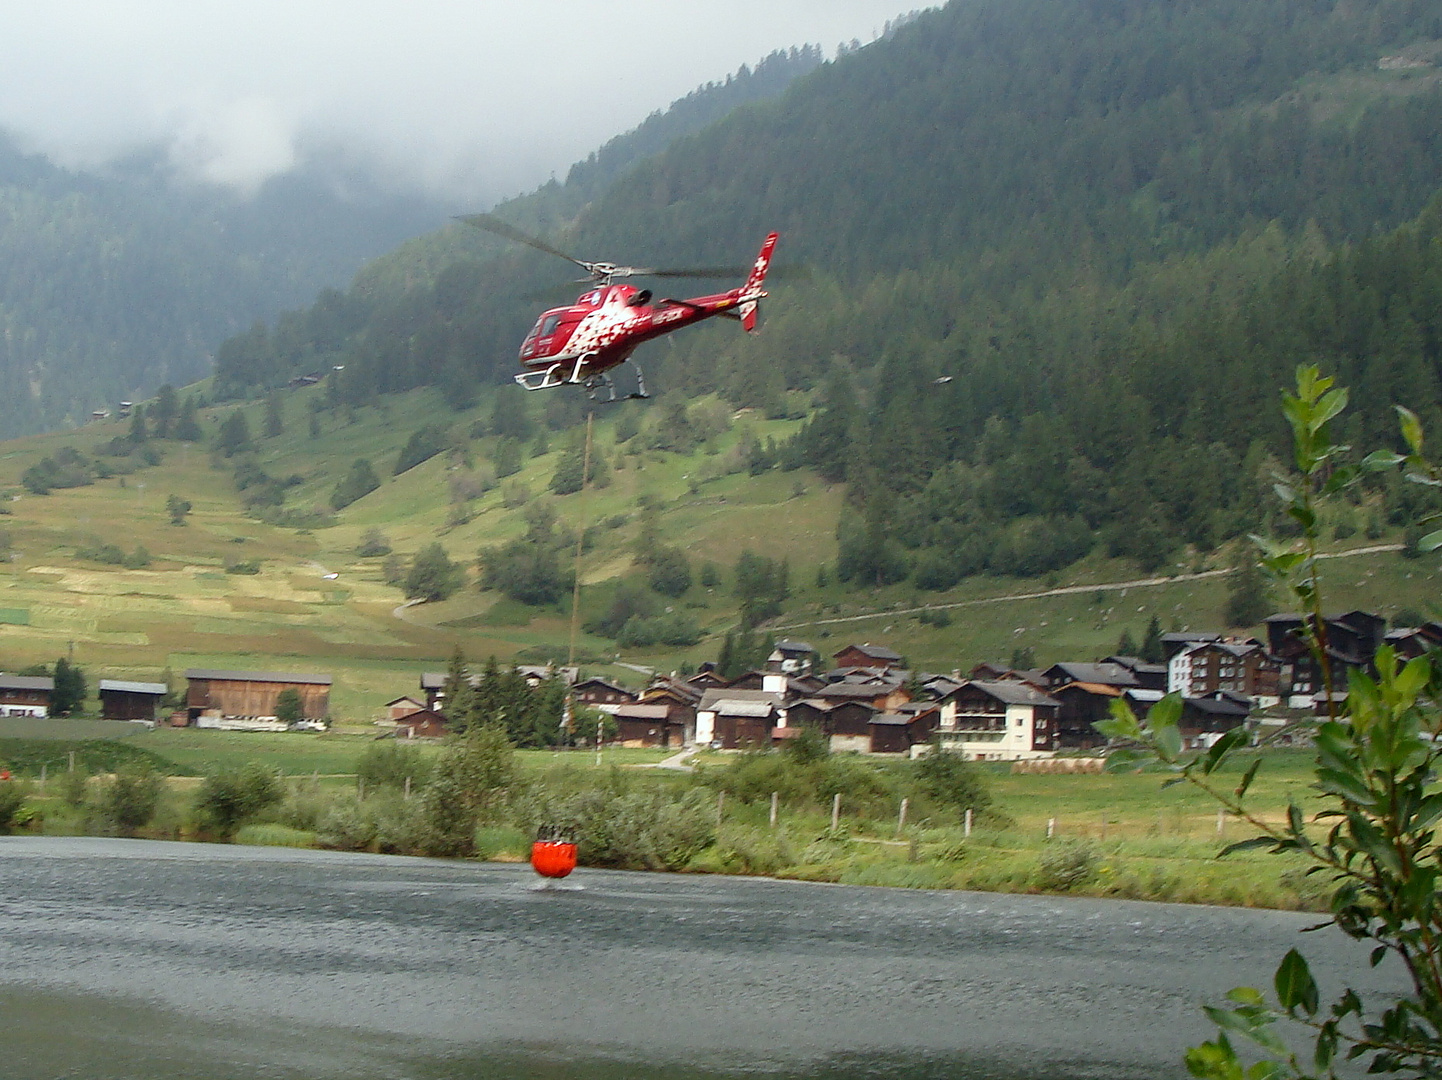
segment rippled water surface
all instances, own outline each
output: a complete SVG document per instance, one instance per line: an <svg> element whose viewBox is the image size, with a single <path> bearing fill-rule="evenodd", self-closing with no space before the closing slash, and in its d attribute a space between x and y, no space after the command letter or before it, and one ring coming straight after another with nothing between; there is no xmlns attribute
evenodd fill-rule
<svg viewBox="0 0 1442 1080"><path fill-rule="evenodd" d="M8 1078L496 1078L706 1078L733 1077L1044 1080L1181 1076L1180 1050L1208 1033L1197 1006L1239 983L1263 983L1285 949L1299 943L1324 974L1385 982L1349 944L1330 934L1297 935L1314 918L1281 913L1087 900L843 887L749 879L577 871L566 890L538 891L528 868L316 852L94 839L2 838L0 846L0 1074Z"/></svg>

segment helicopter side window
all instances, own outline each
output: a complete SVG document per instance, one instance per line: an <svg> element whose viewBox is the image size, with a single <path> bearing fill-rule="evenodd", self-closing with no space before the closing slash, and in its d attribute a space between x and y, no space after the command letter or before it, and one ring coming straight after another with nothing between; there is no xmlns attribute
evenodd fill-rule
<svg viewBox="0 0 1442 1080"><path fill-rule="evenodd" d="M540 336L544 337L553 334L561 322L561 314L554 314L547 317L543 322L540 329Z"/></svg>

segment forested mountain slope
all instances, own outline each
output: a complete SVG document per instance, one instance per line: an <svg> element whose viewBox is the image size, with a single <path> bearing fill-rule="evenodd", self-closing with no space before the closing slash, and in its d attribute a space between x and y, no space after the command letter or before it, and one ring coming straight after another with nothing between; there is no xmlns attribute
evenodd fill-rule
<svg viewBox="0 0 1442 1080"><path fill-rule="evenodd" d="M798 80L776 99L742 108L620 175L557 237L578 256L656 265L744 261L768 228L783 232L782 251L812 267L809 281L775 285L765 333L753 341L718 326L669 339L638 358L660 366L652 383L690 395L712 391L777 418L820 406L794 440L755 450L752 471L807 466L848 484L850 503L838 524L840 576L861 585L901 581L938 590L971 573L1040 574L1065 566L1099 545L1155 569L1188 547L1200 554L1249 529L1272 527L1261 495L1284 452L1273 403L1297 361L1319 361L1353 386L1357 446L1390 438L1390 405L1402 399L1439 425L1438 214L1425 208L1442 183L1442 8L1416 0L957 0ZM280 383L324 357L346 365L332 401L360 405L386 392L433 384L464 408L478 383L506 378L543 286L566 278L564 265L530 252L459 259L440 271L349 293L227 344L218 356L217 391L237 396ZM1348 528L1404 524L1418 506L1405 490L1375 490Z"/></svg>
<svg viewBox="0 0 1442 1080"><path fill-rule="evenodd" d="M216 345L252 322L313 298L321 287L346 283L363 261L444 219L446 209L426 198L389 196L318 161L290 176L273 179L247 200L220 189L180 186L152 162L135 159L101 175L69 171L22 152L0 132L0 384L0 436L82 421L96 407L147 395L163 382L186 383L207 374Z"/></svg>

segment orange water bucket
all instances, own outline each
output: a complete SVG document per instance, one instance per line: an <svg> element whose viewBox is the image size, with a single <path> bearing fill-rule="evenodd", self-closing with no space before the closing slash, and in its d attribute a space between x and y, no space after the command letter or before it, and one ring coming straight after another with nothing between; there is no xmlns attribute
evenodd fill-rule
<svg viewBox="0 0 1442 1080"><path fill-rule="evenodd" d="M531 855L531 864L536 872L543 877L557 879L567 877L577 866L577 845L571 842L543 840L537 840L533 845Z"/></svg>

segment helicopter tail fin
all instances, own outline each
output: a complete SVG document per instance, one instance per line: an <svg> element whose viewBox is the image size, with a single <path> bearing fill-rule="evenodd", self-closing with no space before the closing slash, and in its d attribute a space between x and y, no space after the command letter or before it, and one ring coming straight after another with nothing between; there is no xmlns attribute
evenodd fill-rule
<svg viewBox="0 0 1442 1080"><path fill-rule="evenodd" d="M759 302L766 294L762 288L779 235L773 232L766 237L748 278L741 291L742 302L739 311L744 331L751 332L756 328Z"/></svg>

